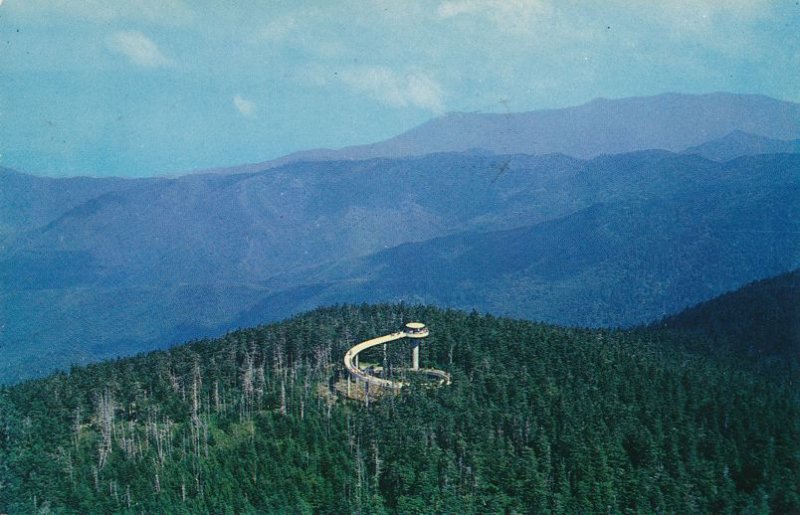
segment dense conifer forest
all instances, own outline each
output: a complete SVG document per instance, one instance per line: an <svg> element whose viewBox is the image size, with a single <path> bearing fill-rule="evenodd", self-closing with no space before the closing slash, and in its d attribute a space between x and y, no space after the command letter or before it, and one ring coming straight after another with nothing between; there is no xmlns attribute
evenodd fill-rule
<svg viewBox="0 0 800 515"><path fill-rule="evenodd" d="M221 338L73 370L0 390L0 512L149 513L454 513L779 512L800 512L800 395L789 377L756 373L735 358L692 353L685 337L654 330L618 331L565 328L428 307L397 305L325 307L277 324L236 331ZM346 400L330 393L330 385L341 376L341 355L355 342L396 330L409 320L425 321L432 333L421 346L421 363L451 372L454 384L443 388L407 387L400 395L362 401ZM400 342L386 357L399 365L409 356ZM363 360L381 361L377 351Z"/></svg>

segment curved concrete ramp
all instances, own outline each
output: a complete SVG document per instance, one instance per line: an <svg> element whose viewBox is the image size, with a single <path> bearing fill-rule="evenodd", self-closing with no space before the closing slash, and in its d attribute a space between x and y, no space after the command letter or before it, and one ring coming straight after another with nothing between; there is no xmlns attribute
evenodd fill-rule
<svg viewBox="0 0 800 515"><path fill-rule="evenodd" d="M359 353L369 348L403 338L407 335L403 332L397 332L391 334L364 341L354 346L347 351L344 357L344 364L349 373L355 378L370 384L386 388L400 389L405 383L375 377L366 373L354 365L354 361Z"/></svg>
<svg viewBox="0 0 800 515"><path fill-rule="evenodd" d="M363 351L372 347L408 337L413 339L426 338L430 333L423 323L416 322L407 323L405 330L393 333L361 342L350 348L344 355L344 364L350 375L358 381L362 381L366 384L395 391L399 391L406 384L400 381L394 381L373 376L356 366L358 354ZM451 384L450 375L443 371L435 369L417 369L413 371L439 378L439 384ZM417 345L414 345L414 352L417 352Z"/></svg>

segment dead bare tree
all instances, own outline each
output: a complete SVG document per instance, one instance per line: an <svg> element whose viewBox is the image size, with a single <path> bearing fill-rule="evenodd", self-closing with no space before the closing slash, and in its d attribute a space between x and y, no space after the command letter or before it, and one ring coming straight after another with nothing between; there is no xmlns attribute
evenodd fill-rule
<svg viewBox="0 0 800 515"><path fill-rule="evenodd" d="M116 406L110 391L107 387L97 400L96 417L101 434L101 440L98 445L98 469L101 471L106 464L108 457L112 451L113 435L115 412Z"/></svg>

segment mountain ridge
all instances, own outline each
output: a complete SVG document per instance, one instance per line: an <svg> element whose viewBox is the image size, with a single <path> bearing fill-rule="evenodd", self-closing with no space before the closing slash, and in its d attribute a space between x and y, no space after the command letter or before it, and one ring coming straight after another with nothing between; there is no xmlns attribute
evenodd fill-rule
<svg viewBox="0 0 800 515"><path fill-rule="evenodd" d="M770 139L785 140L800 139L800 104L757 94L740 94L724 92L693 94L667 92L655 95L618 98L598 98L573 106L508 113L451 112L423 123L388 139L376 142L337 148L319 148L298 151L266 161L185 171L163 176L169 178L191 175L254 173L296 162L317 161L357 160L419 156L440 152L488 152L496 154L524 154L539 155L557 153L584 159L606 154L626 153L640 150L659 149L680 152L739 131Z"/></svg>
<svg viewBox="0 0 800 515"><path fill-rule="evenodd" d="M672 201L660 204L596 204L563 218L527 227L487 233L464 233L416 243L407 243L340 266L338 271L323 270L316 277L319 283L315 301L301 300L306 306L344 299L350 302L405 299L578 326L627 326L644 323L741 285L741 279L761 269L762 277L780 273L800 263L800 248L783 237L800 229L797 225L779 228L791 211L778 209L755 225L742 225L733 235L720 239L727 230L726 217L731 214L697 197L692 198L692 209ZM777 190L736 208L767 202L772 205L792 197ZM671 266L676 256L670 249L677 244L683 247L679 270ZM717 196L719 204L740 202L733 196ZM680 220L676 229L665 230L664 220ZM782 233L764 236L764 228ZM762 254L761 247L772 247L769 255ZM654 234L644 237L636 235L639 230ZM700 227L692 227L687 221L697 220ZM303 276L314 278L314 272L304 272Z"/></svg>
<svg viewBox="0 0 800 515"><path fill-rule="evenodd" d="M749 282L800 266L796 241L800 186L799 154L746 155L722 162L696 155L653 149L579 159L563 154L499 154L470 148L464 151L389 158L298 162L242 174L192 174L179 177L139 179L50 179L0 172L0 195L27 200L21 208L0 209L0 281L0 340L7 358L0 373L1 381L117 353L158 348L190 338L216 334L255 320L272 320L326 303L348 301L420 300L571 325L627 325L645 323ZM736 97L743 101L783 106L772 99ZM586 109L607 110L615 101L600 100ZM687 100L681 95L660 98L663 105ZM418 277L419 283L409 282L401 267ZM716 95L717 100L729 103L731 95Z"/></svg>
<svg viewBox="0 0 800 515"><path fill-rule="evenodd" d="M737 129L719 139L709 141L697 146L691 147L681 151L685 154L696 154L715 161L725 161L748 155L784 153L800 153L800 139L790 140L784 140L755 135Z"/></svg>
<svg viewBox="0 0 800 515"><path fill-rule="evenodd" d="M560 155L435 154L397 159L297 163L255 174L190 176L156 180L105 193L59 216L54 222L9 239L0 251L0 306L6 317L1 334L5 359L0 376L18 378L20 373L39 375L55 366L161 347L195 337L219 335L231 328L283 317L324 304L347 301L422 301L572 325L628 325L648 322L752 281L800 266L800 250L794 245L800 184L800 154L748 155L724 163L658 150L580 160Z"/></svg>
<svg viewBox="0 0 800 515"><path fill-rule="evenodd" d="M576 106L509 113L452 112L431 120L391 138L378 142L335 149L315 149L297 152L266 162L205 171L237 173L269 168L297 161L346 160L423 155L436 152L456 152L480 149L499 154L525 153L534 155L560 153L579 158L589 158L604 154L626 153L639 150L660 149L678 152L724 136L736 129L774 139L787 140L800 138L800 104L784 101L761 95L717 92L697 95L674 93L613 99L598 98Z"/></svg>

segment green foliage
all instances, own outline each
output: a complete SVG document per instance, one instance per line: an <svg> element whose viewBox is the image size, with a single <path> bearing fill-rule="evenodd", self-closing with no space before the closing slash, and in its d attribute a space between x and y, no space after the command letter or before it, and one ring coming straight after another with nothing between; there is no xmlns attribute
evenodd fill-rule
<svg viewBox="0 0 800 515"><path fill-rule="evenodd" d="M425 513L620 512L790 512L800 510L800 406L793 387L685 350L679 336L642 331L577 330L425 307L363 305L323 308L278 324L233 332L222 338L84 368L0 390L0 512L21 513L49 510L85 513L133 512ZM423 320L432 331L421 347L421 363L451 371L454 384L440 388L409 388L400 395L365 404L320 394L341 372L340 358L351 343L394 330L407 320ZM409 359L399 342L391 359Z"/></svg>

